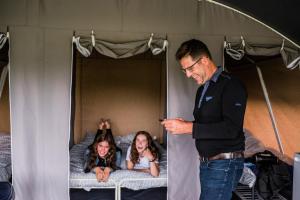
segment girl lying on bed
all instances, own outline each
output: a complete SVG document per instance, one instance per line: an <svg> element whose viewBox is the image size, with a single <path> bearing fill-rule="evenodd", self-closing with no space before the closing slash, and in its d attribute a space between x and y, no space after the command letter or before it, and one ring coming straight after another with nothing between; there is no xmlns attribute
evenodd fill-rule
<svg viewBox="0 0 300 200"><path fill-rule="evenodd" d="M96 134L94 138L94 142L88 147L88 151L86 152L86 156L92 149L93 144L96 142L96 141L98 137L102 134L104 129L106 129L106 133L110 134L111 135L113 139L112 141L116 147L116 164L117 168L120 168L121 164L122 150L118 147L116 146L115 141L113 137L112 131L111 129L111 125L109 121L109 119L103 120L105 119L101 119L99 123L98 124L98 129Z"/></svg>
<svg viewBox="0 0 300 200"><path fill-rule="evenodd" d="M151 135L148 132L144 131L138 131L135 136L132 144L128 149L126 157L127 164L127 168L130 170L140 171L143 172L150 173L151 175L156 177L159 176L159 168L158 155L158 151L156 147L153 142Z"/></svg>
<svg viewBox="0 0 300 200"><path fill-rule="evenodd" d="M108 179L111 172L117 169L116 162L116 150L117 148L111 131L109 122L107 121L100 121L98 131L96 135L93 143L88 147L87 154L88 158L84 168L85 173L92 171L96 172L96 177L99 182L101 181L106 182ZM105 133L103 133L103 128L105 127L107 128Z"/></svg>

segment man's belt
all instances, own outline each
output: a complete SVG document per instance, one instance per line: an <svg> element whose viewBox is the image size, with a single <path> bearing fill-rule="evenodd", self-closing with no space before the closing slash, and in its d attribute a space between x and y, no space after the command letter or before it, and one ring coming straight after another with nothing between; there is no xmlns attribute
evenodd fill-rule
<svg viewBox="0 0 300 200"><path fill-rule="evenodd" d="M211 157L203 157L201 156L199 157L200 161L205 161L203 162L207 161L216 160L231 159L240 158L244 158L244 152L240 151L236 151L238 152L231 152L225 153L221 153Z"/></svg>

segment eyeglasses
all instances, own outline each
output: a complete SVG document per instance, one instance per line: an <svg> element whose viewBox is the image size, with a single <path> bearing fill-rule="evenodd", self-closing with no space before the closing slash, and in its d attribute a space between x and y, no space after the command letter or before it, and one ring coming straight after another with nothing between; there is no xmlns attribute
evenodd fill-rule
<svg viewBox="0 0 300 200"><path fill-rule="evenodd" d="M195 64L199 62L203 57L201 57L195 61L192 65L184 69L181 69L183 73L187 74L185 73L189 72L193 72L194 68L192 68L196 65Z"/></svg>

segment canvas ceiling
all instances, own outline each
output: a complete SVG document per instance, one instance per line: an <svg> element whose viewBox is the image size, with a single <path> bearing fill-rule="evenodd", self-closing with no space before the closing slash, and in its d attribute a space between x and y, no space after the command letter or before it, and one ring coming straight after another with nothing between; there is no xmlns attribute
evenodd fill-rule
<svg viewBox="0 0 300 200"><path fill-rule="evenodd" d="M13 173L13 182L16 193L16 199L29 200L49 199L54 200L69 199L68 186L69 157L68 148L69 139L70 105L71 63L71 41L73 32L89 35L92 28L97 38L117 42L144 39L152 33L159 34L166 34L169 42L168 61L168 117L183 117L192 120L192 110L196 87L192 80L187 80L180 72L178 63L174 59L175 52L181 42L191 38L198 38L208 43L217 64L222 64L222 48L224 36L238 36L242 35L247 39L254 41L256 40L281 42L281 38L260 25L236 13L203 1L191 0L154 0L150 1L130 0L92 0L88 2L83 0L22 0L2 0L0 11L0 31L5 31L8 25L11 37L11 59L10 78L11 118ZM198 158L191 136L170 136L168 146L169 170L169 179L168 198L172 200L191 200L198 199L199 190L198 173Z"/></svg>

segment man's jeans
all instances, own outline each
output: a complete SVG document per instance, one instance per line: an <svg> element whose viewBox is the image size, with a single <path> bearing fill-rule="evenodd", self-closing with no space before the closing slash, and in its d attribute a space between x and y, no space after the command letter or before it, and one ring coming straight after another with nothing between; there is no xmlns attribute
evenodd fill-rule
<svg viewBox="0 0 300 200"><path fill-rule="evenodd" d="M201 161L200 166L200 175L201 191L200 200L230 200L232 195L232 191L234 191L236 187L243 172L244 162L244 158L238 158L234 159L215 160L209 161Z"/></svg>

